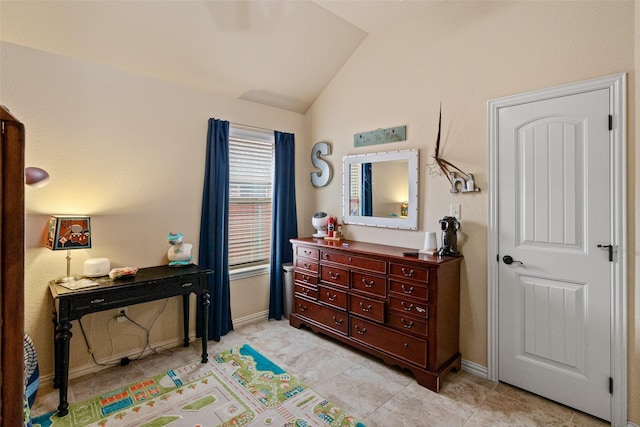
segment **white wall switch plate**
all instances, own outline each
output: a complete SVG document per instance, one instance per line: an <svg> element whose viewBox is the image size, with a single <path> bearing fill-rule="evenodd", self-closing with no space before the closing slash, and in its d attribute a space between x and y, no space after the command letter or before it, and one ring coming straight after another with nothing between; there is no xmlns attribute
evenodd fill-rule
<svg viewBox="0 0 640 427"><path fill-rule="evenodd" d="M458 220L462 219L461 218L461 205L459 204L450 204L450 215Z"/></svg>

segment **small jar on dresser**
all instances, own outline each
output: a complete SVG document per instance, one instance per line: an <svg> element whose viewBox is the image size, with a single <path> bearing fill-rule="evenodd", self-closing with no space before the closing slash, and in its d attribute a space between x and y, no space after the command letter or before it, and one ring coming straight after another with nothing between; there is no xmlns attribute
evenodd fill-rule
<svg viewBox="0 0 640 427"><path fill-rule="evenodd" d="M461 357L459 350L459 298L461 257L441 257L423 254L413 257L402 255L412 249L352 241L334 241L312 238L291 239L294 255L293 311L289 319L292 326L298 328L304 326L380 358L387 364L399 366L412 372L419 384L436 392L440 390L442 378L448 371L461 369Z"/></svg>

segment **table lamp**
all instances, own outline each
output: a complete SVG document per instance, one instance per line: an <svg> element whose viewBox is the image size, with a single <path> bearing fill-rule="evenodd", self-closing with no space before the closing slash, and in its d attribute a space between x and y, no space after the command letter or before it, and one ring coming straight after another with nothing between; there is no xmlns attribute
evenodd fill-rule
<svg viewBox="0 0 640 427"><path fill-rule="evenodd" d="M57 283L70 283L78 279L70 274L70 262L71 260L70 251L74 249L86 249L91 248L90 216L52 216L50 220L47 236L47 247L52 250L67 250L67 257L66 255L67 264L66 277L61 277L56 280Z"/></svg>

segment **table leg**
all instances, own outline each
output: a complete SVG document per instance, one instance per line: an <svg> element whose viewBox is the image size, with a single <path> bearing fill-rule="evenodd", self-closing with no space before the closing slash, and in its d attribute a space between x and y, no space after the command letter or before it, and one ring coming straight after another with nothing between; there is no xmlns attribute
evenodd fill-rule
<svg viewBox="0 0 640 427"><path fill-rule="evenodd" d="M202 348L202 355L201 362L205 364L208 360L207 344L208 342L208 318L209 312L208 308L210 303L210 295L208 291L204 291L199 297L200 301L201 316Z"/></svg>
<svg viewBox="0 0 640 427"><path fill-rule="evenodd" d="M183 346L188 348L189 344L189 304L189 300L190 294L185 294L187 295L183 295L183 325L184 333Z"/></svg>
<svg viewBox="0 0 640 427"><path fill-rule="evenodd" d="M69 321L64 321L59 323L56 329L56 348L58 353L56 362L57 366L55 370L58 376L59 394L58 416L61 417L67 415L69 405L67 400L68 386L69 362L70 339L72 335L71 330L71 325Z"/></svg>
<svg viewBox="0 0 640 427"><path fill-rule="evenodd" d="M60 375L59 366L60 354L58 342L56 338L57 330L58 325L57 314L54 309L52 321L53 323L54 356L54 371L53 388L55 389L59 388L60 384Z"/></svg>

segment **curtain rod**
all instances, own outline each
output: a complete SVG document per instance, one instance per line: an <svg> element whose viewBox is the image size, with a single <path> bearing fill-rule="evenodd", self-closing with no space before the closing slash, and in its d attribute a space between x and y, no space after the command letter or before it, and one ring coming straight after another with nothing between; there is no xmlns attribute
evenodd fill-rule
<svg viewBox="0 0 640 427"><path fill-rule="evenodd" d="M274 130L255 126L253 126L242 124L231 122L230 123L230 124L235 126L244 128L250 130L259 130L271 132L274 132Z"/></svg>

